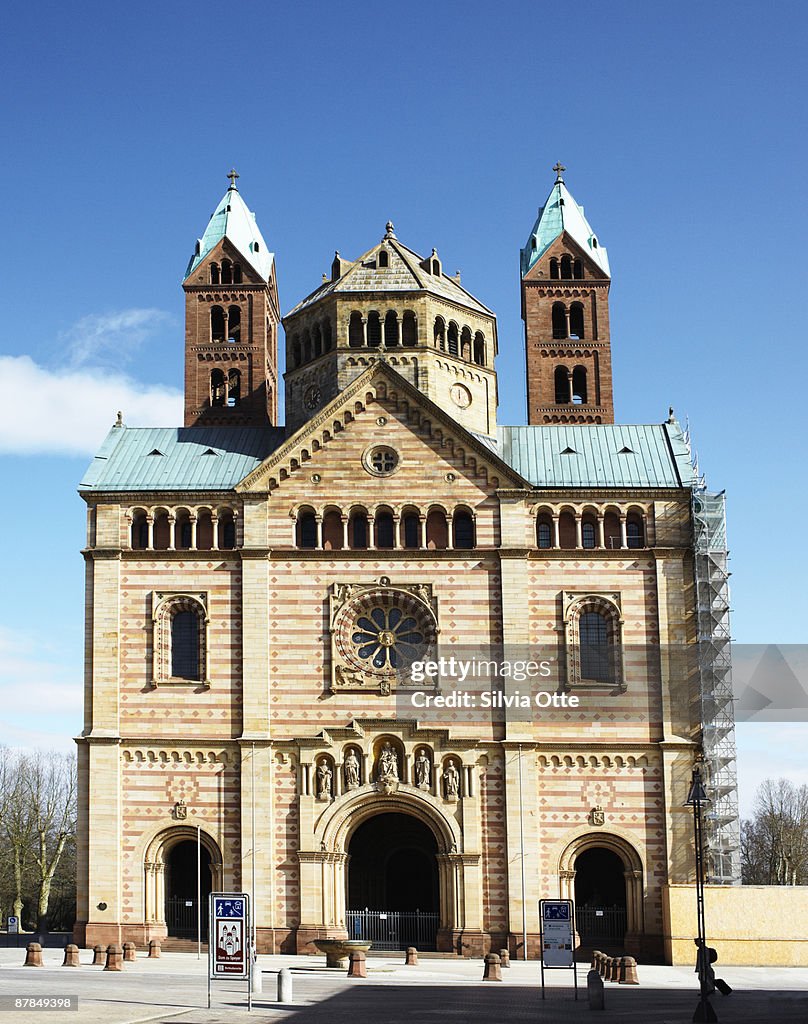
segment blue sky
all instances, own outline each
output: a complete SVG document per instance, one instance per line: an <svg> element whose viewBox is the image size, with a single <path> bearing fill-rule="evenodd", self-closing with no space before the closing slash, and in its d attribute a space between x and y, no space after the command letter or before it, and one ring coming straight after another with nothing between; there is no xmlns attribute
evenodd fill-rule
<svg viewBox="0 0 808 1024"><path fill-rule="evenodd" d="M0 44L4 80L2 171L5 187L0 360L5 399L0 410L0 460L7 512L18 528L7 535L0 626L1 742L64 746L80 727L84 511L75 489L87 461L121 407L129 424L179 423L183 341L181 278L194 244L227 184L225 173L235 163L242 193L276 254L282 307L286 311L318 284L336 249L353 258L379 240L390 217L401 240L422 253L436 246L449 274L460 268L464 285L498 313L502 422L524 423L524 383L517 255L552 184L555 160L567 165L566 182L609 251L613 275L611 311L617 419L626 422L660 422L671 403L690 429L710 486L728 491L735 637L744 642L803 643L806 559L801 516L806 504L804 396L806 370L805 239L806 79L803 48L808 18L802 5L589 3L434 4L180 3L23 5ZM748 725L740 729L742 805L748 807L755 784L768 774L808 779L803 755L808 725Z"/></svg>

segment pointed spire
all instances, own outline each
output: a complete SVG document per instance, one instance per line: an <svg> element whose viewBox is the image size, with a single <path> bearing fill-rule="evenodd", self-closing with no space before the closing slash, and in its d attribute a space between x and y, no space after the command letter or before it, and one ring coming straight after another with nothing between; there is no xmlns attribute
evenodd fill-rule
<svg viewBox="0 0 808 1024"><path fill-rule="evenodd" d="M240 254L261 276L265 282L270 278L274 257L269 250L252 213L247 206L236 185L239 174L234 168L227 174L230 184L212 215L203 236L198 242L185 274L186 279L221 239L226 238L234 245Z"/></svg>
<svg viewBox="0 0 808 1024"><path fill-rule="evenodd" d="M543 254L556 238L565 232L590 256L608 276L610 272L607 251L602 246L585 216L583 207L577 204L563 180L564 165L558 162L553 167L556 177L549 195L543 206L539 208L538 216L521 254L522 274L526 273Z"/></svg>

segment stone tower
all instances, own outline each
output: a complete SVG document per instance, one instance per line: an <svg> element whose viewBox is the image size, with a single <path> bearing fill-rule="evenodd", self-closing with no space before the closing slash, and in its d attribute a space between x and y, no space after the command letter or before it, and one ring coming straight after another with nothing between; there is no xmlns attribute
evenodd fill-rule
<svg viewBox="0 0 808 1024"><path fill-rule="evenodd" d="M555 165L556 180L521 253L521 293L526 342L527 416L530 425L561 423L614 423L608 301L610 274L608 255L563 181L564 166Z"/></svg>
<svg viewBox="0 0 808 1024"><path fill-rule="evenodd" d="M381 241L353 262L335 254L330 277L325 274L321 285L283 318L286 335L286 423L295 430L340 393L373 362L386 362L468 430L491 436L496 432L497 387L494 360L497 352L496 315L460 285L460 275L446 276L435 248L424 258L398 240L390 221Z"/></svg>
<svg viewBox="0 0 808 1024"><path fill-rule="evenodd" d="M185 426L206 425L263 426L277 424L277 339L280 316L274 260L251 213L236 187L237 172L230 171L231 184L212 215L202 238L198 240L183 283L186 300L185 374Z"/></svg>

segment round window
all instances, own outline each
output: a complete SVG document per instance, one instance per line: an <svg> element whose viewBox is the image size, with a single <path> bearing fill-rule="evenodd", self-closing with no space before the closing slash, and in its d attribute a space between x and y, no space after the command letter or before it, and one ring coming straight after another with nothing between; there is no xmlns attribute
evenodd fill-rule
<svg viewBox="0 0 808 1024"><path fill-rule="evenodd" d="M393 449L387 446L378 446L373 448L366 454L365 461L366 468L375 475L382 476L391 474L399 466L399 457L397 452Z"/></svg>
<svg viewBox="0 0 808 1024"><path fill-rule="evenodd" d="M403 669L414 661L425 659L436 641L436 622L429 608L410 594L381 588L366 593L343 609L335 631L337 646L342 656L352 667L375 675Z"/></svg>

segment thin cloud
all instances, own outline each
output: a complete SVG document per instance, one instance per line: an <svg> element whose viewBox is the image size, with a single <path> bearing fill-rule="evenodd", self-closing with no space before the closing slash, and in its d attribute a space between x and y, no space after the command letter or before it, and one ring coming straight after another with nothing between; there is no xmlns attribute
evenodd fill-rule
<svg viewBox="0 0 808 1024"><path fill-rule="evenodd" d="M147 339L172 322L173 318L166 312L153 308L131 308L110 313L90 314L82 318L60 336L68 366L72 367L105 365L109 361L114 367L128 361Z"/></svg>
<svg viewBox="0 0 808 1024"><path fill-rule="evenodd" d="M3 381L5 398L0 407L0 453L19 455L42 454L93 455L115 420L118 410L123 410L128 425L175 425L182 421L182 394L178 390L162 386L147 386L131 379L125 375L95 367L54 370L40 366L27 356L0 356L0 377Z"/></svg>

